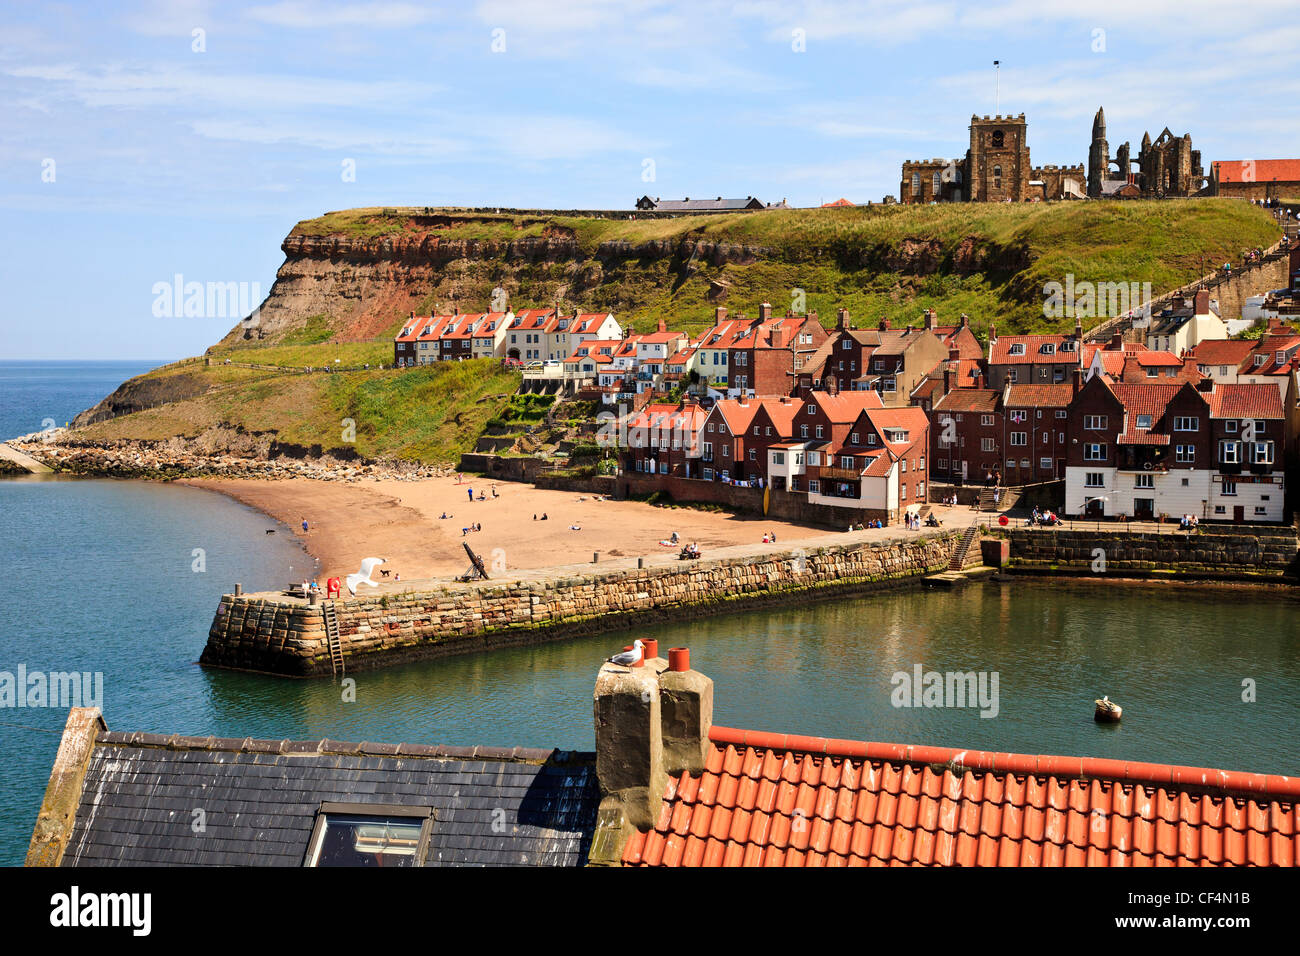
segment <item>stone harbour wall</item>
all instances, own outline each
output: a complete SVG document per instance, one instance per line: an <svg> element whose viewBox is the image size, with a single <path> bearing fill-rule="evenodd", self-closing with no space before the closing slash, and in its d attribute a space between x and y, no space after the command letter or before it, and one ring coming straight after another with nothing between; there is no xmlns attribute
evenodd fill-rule
<svg viewBox="0 0 1300 956"><path fill-rule="evenodd" d="M532 643L646 623L694 617L769 601L801 602L827 595L862 592L894 586L946 568L959 536L950 530L919 537L853 542L672 563L639 569L627 558L617 567L584 566L514 573L511 580L470 583L434 582L401 592L359 596L335 602L346 672L365 670L413 660ZM322 606L270 593L222 596L199 663L301 677L332 674Z"/></svg>
<svg viewBox="0 0 1300 956"><path fill-rule="evenodd" d="M1174 530L1157 533L1047 529L1015 529L1010 531L1010 568L1017 570L1046 570L1058 573L1180 575L1230 579L1255 577L1290 578L1297 574L1297 535L1292 528L1214 530L1200 529L1196 534ZM1104 571L1093 570L1098 560L1098 549L1104 557Z"/></svg>

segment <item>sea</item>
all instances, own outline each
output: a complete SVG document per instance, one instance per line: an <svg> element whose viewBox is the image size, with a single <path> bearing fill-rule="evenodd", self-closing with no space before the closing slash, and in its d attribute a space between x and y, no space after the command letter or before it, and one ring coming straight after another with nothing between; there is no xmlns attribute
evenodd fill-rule
<svg viewBox="0 0 1300 956"><path fill-rule="evenodd" d="M715 723L727 726L833 737L1039 754L1081 755L1300 775L1297 704L1300 700L1300 600L1274 591L1064 585L1055 581L976 585L950 592L906 590L803 607L737 613L355 674L355 698L332 679L295 680L199 667L197 663L219 598L238 582L250 591L282 586L315 568L287 528L224 496L167 482L58 478L0 479L0 691L6 676L80 672L111 730L235 737L472 744L592 749L592 683L602 659L639 636L691 648L693 665L715 680ZM67 714L66 705L48 700L37 706L0 706L0 865L19 865L23 860ZM149 363L0 362L0 439L67 422ZM986 694L996 687L996 705L930 706L910 692L926 674L982 674ZM1122 724L1094 724L1092 701L1106 693L1126 708Z"/></svg>

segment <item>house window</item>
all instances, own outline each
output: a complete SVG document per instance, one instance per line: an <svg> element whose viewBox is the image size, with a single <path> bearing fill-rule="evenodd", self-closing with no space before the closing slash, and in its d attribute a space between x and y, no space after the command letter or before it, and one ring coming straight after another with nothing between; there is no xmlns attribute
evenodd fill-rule
<svg viewBox="0 0 1300 956"><path fill-rule="evenodd" d="M1135 475L1135 487L1142 489L1150 489L1154 488L1154 475L1144 473Z"/></svg>
<svg viewBox="0 0 1300 956"><path fill-rule="evenodd" d="M993 184L995 188L1000 188L1002 184L1002 167L996 164L993 168L994 182Z"/></svg>
<svg viewBox="0 0 1300 956"><path fill-rule="evenodd" d="M819 424L815 426L815 431L816 437L820 438L823 437L823 426Z"/></svg>
<svg viewBox="0 0 1300 956"><path fill-rule="evenodd" d="M900 500L904 502L907 498L907 488L905 484L900 484Z"/></svg>
<svg viewBox="0 0 1300 956"><path fill-rule="evenodd" d="M981 426L992 426L994 423L994 416L990 415L981 415Z"/></svg>
<svg viewBox="0 0 1300 956"><path fill-rule="evenodd" d="M1254 425L1256 434L1264 434L1266 430L1266 421L1262 420L1255 420Z"/></svg>
<svg viewBox="0 0 1300 956"><path fill-rule="evenodd" d="M1227 440L1220 441L1220 462L1224 464L1240 464L1239 449L1239 443L1235 441Z"/></svg>
<svg viewBox="0 0 1300 956"><path fill-rule="evenodd" d="M850 437L850 444L857 445L861 445L859 433L853 432Z"/></svg>
<svg viewBox="0 0 1300 956"><path fill-rule="evenodd" d="M1102 443L1090 443L1084 445L1084 461L1103 461L1107 460L1107 445Z"/></svg>
<svg viewBox="0 0 1300 956"><path fill-rule="evenodd" d="M1045 471L1052 471L1052 458L1040 458L1039 469Z"/></svg>
<svg viewBox="0 0 1300 956"><path fill-rule="evenodd" d="M1176 461L1179 463L1192 463L1195 459L1195 446L1188 444L1181 444L1176 446Z"/></svg>
<svg viewBox="0 0 1300 956"><path fill-rule="evenodd" d="M1226 515L1226 507L1222 505L1216 505L1214 508L1214 513L1217 515Z"/></svg>
<svg viewBox="0 0 1300 956"><path fill-rule="evenodd" d="M920 481L922 482L918 482L916 494L918 499L923 498L925 494L925 481Z"/></svg>
<svg viewBox="0 0 1300 956"><path fill-rule="evenodd" d="M981 438L981 452L992 452L996 450L996 444L993 438Z"/></svg>
<svg viewBox="0 0 1300 956"><path fill-rule="evenodd" d="M1067 410L1063 409L1058 409L1055 414L1056 419L1065 419L1069 416Z"/></svg>
<svg viewBox="0 0 1300 956"><path fill-rule="evenodd" d="M1006 380L1014 384L1018 382L1019 375L1018 370L1013 368L1007 371L1007 378Z"/></svg>
<svg viewBox="0 0 1300 956"><path fill-rule="evenodd" d="M869 433L867 441L868 446L875 446L876 442L876 435L873 433Z"/></svg>
<svg viewBox="0 0 1300 956"><path fill-rule="evenodd" d="M1197 431L1199 427L1199 418L1194 416L1176 416L1174 422L1174 431Z"/></svg>
<svg viewBox="0 0 1300 956"><path fill-rule="evenodd" d="M808 425L800 425L800 434L803 439L808 437Z"/></svg>
<svg viewBox="0 0 1300 956"><path fill-rule="evenodd" d="M307 867L423 867L433 820L433 809L386 805L322 803L319 808L303 865Z"/></svg>
<svg viewBox="0 0 1300 956"><path fill-rule="evenodd" d="M1025 346L1021 343L1014 343L1009 346L1008 355L1025 355Z"/></svg>
<svg viewBox="0 0 1300 956"><path fill-rule="evenodd" d="M713 468L705 467L703 470L703 478L706 480L713 480L714 476Z"/></svg>
<svg viewBox="0 0 1300 956"><path fill-rule="evenodd" d="M1258 464L1273 464L1273 442L1257 442L1253 444L1253 463Z"/></svg>
<svg viewBox="0 0 1300 956"><path fill-rule="evenodd" d="M1152 416L1148 414L1139 414L1137 417L1137 427L1140 429L1149 429L1152 424Z"/></svg>
<svg viewBox="0 0 1300 956"><path fill-rule="evenodd" d="M850 338L846 338L842 340L842 350L848 350L851 348L852 342Z"/></svg>
<svg viewBox="0 0 1300 956"><path fill-rule="evenodd" d="M1222 483L1221 492L1222 496L1236 496L1237 493L1236 480L1225 479Z"/></svg>
<svg viewBox="0 0 1300 956"><path fill-rule="evenodd" d="M841 468L848 470L852 470L854 467L854 456L841 456L840 461Z"/></svg>
<svg viewBox="0 0 1300 956"><path fill-rule="evenodd" d="M1266 507L1262 506L1256 506L1253 513L1257 516L1264 516L1268 513Z"/></svg>
<svg viewBox="0 0 1300 956"><path fill-rule="evenodd" d="M1092 488L1100 488L1104 487L1104 473L1090 473L1085 473L1085 487Z"/></svg>
<svg viewBox="0 0 1300 956"><path fill-rule="evenodd" d="M809 451L807 454L807 464L811 466L820 466L821 460L821 452Z"/></svg>
<svg viewBox="0 0 1300 956"><path fill-rule="evenodd" d="M1107 426L1107 416L1103 415L1084 415L1084 426L1085 430L1105 430Z"/></svg>
<svg viewBox="0 0 1300 956"><path fill-rule="evenodd" d="M1016 410L1012 410L1009 415L1009 420L1014 423L1019 423L1027 421L1027 410L1018 409ZM991 421L986 423L991 425Z"/></svg>
<svg viewBox="0 0 1300 956"><path fill-rule="evenodd" d="M810 494L820 494L819 480L811 479L808 484L809 484L808 490Z"/></svg>
<svg viewBox="0 0 1300 956"><path fill-rule="evenodd" d="M809 404L807 407L807 413L810 415L815 415L817 410L815 404Z"/></svg>
<svg viewBox="0 0 1300 956"><path fill-rule="evenodd" d="M756 461L756 449L751 447L748 451L748 459L752 461Z"/></svg>
<svg viewBox="0 0 1300 956"><path fill-rule="evenodd" d="M1027 446L1027 432L1012 432L1010 435L1010 446Z"/></svg>
<svg viewBox="0 0 1300 956"><path fill-rule="evenodd" d="M780 452L773 452L773 456L772 460L774 465L784 465L785 461L784 453Z"/></svg>

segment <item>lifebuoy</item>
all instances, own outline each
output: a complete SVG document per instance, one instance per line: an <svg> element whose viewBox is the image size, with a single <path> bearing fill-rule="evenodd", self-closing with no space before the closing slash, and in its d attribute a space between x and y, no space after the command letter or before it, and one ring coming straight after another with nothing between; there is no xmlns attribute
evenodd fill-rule
<svg viewBox="0 0 1300 956"><path fill-rule="evenodd" d="M1153 464L1149 461L1144 463L1143 468L1148 471L1152 470Z"/></svg>

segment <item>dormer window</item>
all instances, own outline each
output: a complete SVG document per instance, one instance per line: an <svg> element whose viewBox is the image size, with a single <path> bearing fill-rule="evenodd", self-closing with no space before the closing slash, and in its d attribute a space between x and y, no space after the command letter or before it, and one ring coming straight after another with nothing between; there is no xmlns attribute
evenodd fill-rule
<svg viewBox="0 0 1300 956"><path fill-rule="evenodd" d="M1056 348L1054 344L1050 343L1045 343L1040 346L1040 353L1050 355L1055 354Z"/></svg>
<svg viewBox="0 0 1300 956"><path fill-rule="evenodd" d="M1023 344L1019 343L1015 343L1010 345L1008 354L1013 355L1021 355L1025 354L1025 349Z"/></svg>
<svg viewBox="0 0 1300 956"><path fill-rule="evenodd" d="M1140 429L1149 429L1152 424L1152 416L1148 414L1139 414L1137 417L1137 427Z"/></svg>

